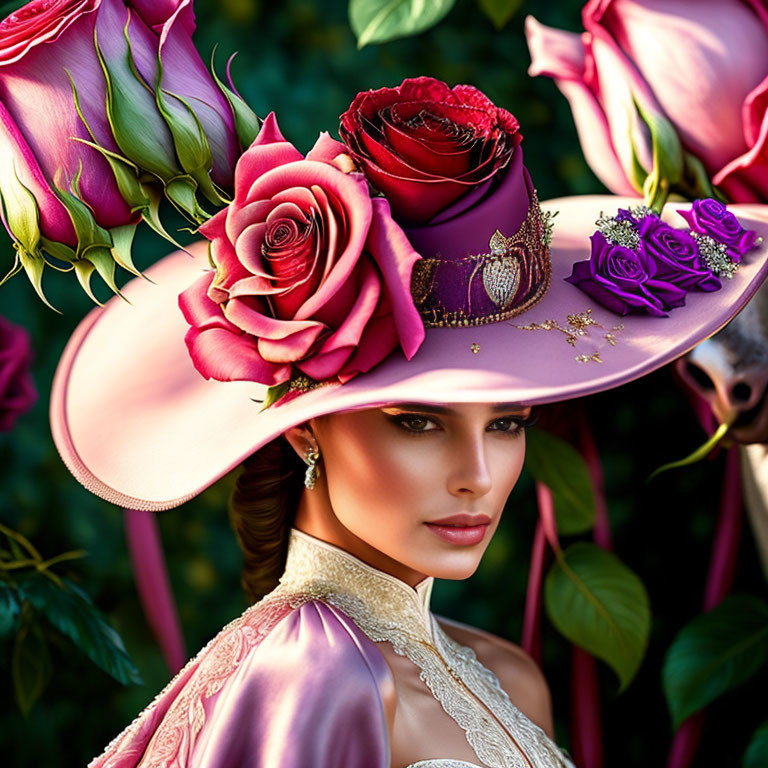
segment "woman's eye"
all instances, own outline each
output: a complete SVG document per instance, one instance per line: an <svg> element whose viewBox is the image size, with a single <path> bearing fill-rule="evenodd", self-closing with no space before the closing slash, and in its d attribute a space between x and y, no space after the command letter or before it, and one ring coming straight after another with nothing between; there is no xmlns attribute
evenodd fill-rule
<svg viewBox="0 0 768 768"><path fill-rule="evenodd" d="M404 415L396 417L395 421L407 431L414 432L421 432L432 431L425 428L430 423L432 420L426 417L417 415Z"/></svg>
<svg viewBox="0 0 768 768"><path fill-rule="evenodd" d="M536 419L530 416L528 417L507 417L495 420L494 424L502 424L501 428L497 428L493 430L511 434L519 434L525 431L527 427L531 426L535 423Z"/></svg>

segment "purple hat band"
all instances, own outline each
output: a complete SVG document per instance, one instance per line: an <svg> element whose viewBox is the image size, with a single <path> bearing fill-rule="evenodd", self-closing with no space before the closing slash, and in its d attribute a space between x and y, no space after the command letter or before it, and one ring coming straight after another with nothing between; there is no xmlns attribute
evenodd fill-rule
<svg viewBox="0 0 768 768"><path fill-rule="evenodd" d="M415 263L411 283L412 297L426 327L475 326L506 319L529 309L544 296L549 285L550 271L548 227L528 173L523 164L521 149L517 147L507 172L492 179L437 216L427 225L405 229L408 238L423 258Z"/></svg>

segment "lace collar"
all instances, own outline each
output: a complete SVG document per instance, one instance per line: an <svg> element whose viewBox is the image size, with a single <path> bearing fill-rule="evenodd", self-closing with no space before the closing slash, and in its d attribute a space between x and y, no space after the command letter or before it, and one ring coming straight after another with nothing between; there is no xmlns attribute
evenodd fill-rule
<svg viewBox="0 0 768 768"><path fill-rule="evenodd" d="M367 625L374 624L380 629L409 636L413 639L434 643L434 631L430 603L434 577L427 577L414 587L393 576L370 565L337 546L305 533L295 528L291 528L285 569L280 581L280 589L308 593L313 597L326 600L342 609L354 620L364 617Z"/></svg>

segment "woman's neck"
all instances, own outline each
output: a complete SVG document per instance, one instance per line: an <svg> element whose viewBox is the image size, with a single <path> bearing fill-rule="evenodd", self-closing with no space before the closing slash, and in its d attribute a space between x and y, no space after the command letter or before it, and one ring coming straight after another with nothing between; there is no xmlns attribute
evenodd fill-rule
<svg viewBox="0 0 768 768"><path fill-rule="evenodd" d="M426 574L414 570L387 555L353 533L340 522L333 511L323 486L318 482L316 488L310 492L304 491L300 498L294 523L296 529L341 548L374 568L389 574L402 581L413 588L426 578Z"/></svg>

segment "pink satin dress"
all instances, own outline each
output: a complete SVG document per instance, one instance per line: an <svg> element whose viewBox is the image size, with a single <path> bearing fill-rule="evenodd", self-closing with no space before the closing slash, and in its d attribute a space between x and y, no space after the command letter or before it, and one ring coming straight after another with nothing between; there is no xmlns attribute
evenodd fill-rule
<svg viewBox="0 0 768 768"><path fill-rule="evenodd" d="M286 567L278 586L227 626L185 666L148 707L89 764L89 768L413 768L574 768L548 736L513 705L495 675L479 662L473 650L451 639L428 608L434 579L428 578L413 587L367 564L342 549L292 528Z"/></svg>

